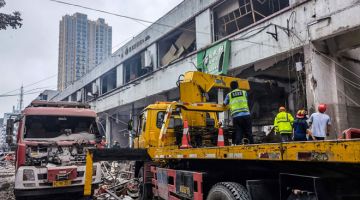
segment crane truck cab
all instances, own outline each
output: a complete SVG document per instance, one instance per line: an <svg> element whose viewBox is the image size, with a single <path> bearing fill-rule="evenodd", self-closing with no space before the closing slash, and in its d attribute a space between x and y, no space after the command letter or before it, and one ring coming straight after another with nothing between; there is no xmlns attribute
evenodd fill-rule
<svg viewBox="0 0 360 200"><path fill-rule="evenodd" d="M215 111L211 108L207 107L201 110L200 109L194 110L192 107L200 104L195 104L172 102L157 102L148 106L147 106L139 116L136 129L137 136L134 140L134 148L145 148L161 146L162 147L177 148L181 145L181 141L183 133L183 121L186 120L189 124L192 142L190 141L193 145L198 147L203 146L214 146L216 142L217 132L219 126L217 112L227 109L223 106L218 105L218 107ZM205 104L208 105L217 105L215 104Z"/></svg>
<svg viewBox="0 0 360 200"><path fill-rule="evenodd" d="M85 169L86 157L86 150L94 147L100 140L100 135L97 124L97 117L95 112L91 110L89 105L77 103L61 102L53 102L39 101L35 100L26 108L22 112L21 116L17 119L18 127L17 138L16 161L15 186L14 191L16 198L20 199L28 197L41 196L52 194L75 193L83 191ZM100 163L94 163L92 174L93 184L95 188L101 180Z"/></svg>
<svg viewBox="0 0 360 200"><path fill-rule="evenodd" d="M238 82L239 88L243 90L250 90L249 82L240 78L209 74L196 71L189 71L179 77L177 83L180 93L180 99L176 102L158 102L148 105L139 116L136 130L137 136L134 141L134 148L145 148L161 146L165 146L178 148L180 146L183 128L183 121L186 120L190 126L189 131L192 139L191 143L198 147L209 146L213 146L216 142L217 133L219 126L219 112L227 111L227 107L213 102L209 102L209 98L208 94L214 89L230 89L230 83L234 81ZM226 130L225 134L227 138L229 134Z"/></svg>

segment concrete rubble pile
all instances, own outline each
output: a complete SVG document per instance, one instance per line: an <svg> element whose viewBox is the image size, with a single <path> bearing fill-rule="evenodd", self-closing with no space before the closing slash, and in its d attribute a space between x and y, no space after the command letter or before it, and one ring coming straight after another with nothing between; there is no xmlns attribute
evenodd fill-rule
<svg viewBox="0 0 360 200"><path fill-rule="evenodd" d="M13 200L16 198L15 197L13 193L14 184L15 176L15 166L13 160L9 160L5 157L7 157L7 154L2 154L0 157L0 199L9 200Z"/></svg>
<svg viewBox="0 0 360 200"><path fill-rule="evenodd" d="M101 167L103 183L99 187L99 188L94 195L94 199L99 200L129 200L138 199L139 195L139 183L140 183L138 179L134 177L134 162L101 162Z"/></svg>

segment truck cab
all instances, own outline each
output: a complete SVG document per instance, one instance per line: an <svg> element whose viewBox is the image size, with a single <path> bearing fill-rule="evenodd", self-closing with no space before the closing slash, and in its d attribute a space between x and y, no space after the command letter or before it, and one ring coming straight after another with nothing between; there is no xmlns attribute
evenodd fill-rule
<svg viewBox="0 0 360 200"><path fill-rule="evenodd" d="M191 138L190 142L194 146L200 147L201 146L210 146L215 145L215 143L219 126L217 112L226 110L226 107L220 106L214 109L215 104L208 103L204 104L196 104L172 102L156 102L156 103L148 105L138 117L136 130L137 136L134 141L134 147L136 148L165 147L175 149L180 146L184 128L184 120L188 121L189 131Z"/></svg>
<svg viewBox="0 0 360 200"><path fill-rule="evenodd" d="M170 104L170 102L157 102L146 107L143 111L138 118L136 130L137 136L134 141L134 148L143 148L154 147L158 146L160 133L166 112L167 108ZM175 146L176 144L175 134L175 130L178 126L175 125L175 121L179 124L180 122L174 118L174 116L170 119L170 123L167 131L169 136L165 142L167 146Z"/></svg>
<svg viewBox="0 0 360 200"><path fill-rule="evenodd" d="M40 196L61 193L74 193L83 191L86 157L86 150L94 147L100 140L100 135L97 124L97 117L95 112L89 109L88 105L76 103L33 101L30 105L22 111L21 117L17 120L18 126L16 157L15 192L16 198L20 199L24 197L35 196ZM101 171L99 163L94 162L92 176L95 187L101 180Z"/></svg>
<svg viewBox="0 0 360 200"><path fill-rule="evenodd" d="M250 86L248 81L243 79L218 75L213 75L195 71L190 71L179 77L178 83L180 100L176 102L158 102L148 105L139 116L136 131L137 135L134 141L134 148L144 148L164 146L171 148L180 146L183 128L183 121L186 120L188 122L192 145L197 147L210 146L214 146L216 139L219 126L219 113L227 110L226 106L210 101L209 94L217 90L230 89L230 83L234 81L238 82L239 89L245 90L249 90ZM225 131L225 136L229 137L229 132Z"/></svg>

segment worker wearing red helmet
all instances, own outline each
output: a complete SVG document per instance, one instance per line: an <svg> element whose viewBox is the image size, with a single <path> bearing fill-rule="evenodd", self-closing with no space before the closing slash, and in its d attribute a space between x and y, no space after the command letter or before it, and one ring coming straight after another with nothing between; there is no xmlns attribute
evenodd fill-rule
<svg viewBox="0 0 360 200"><path fill-rule="evenodd" d="M294 133L293 137L294 141L307 141L307 135L309 135L307 119L305 110L298 110L297 115L296 113L296 118L294 121L293 125Z"/></svg>
<svg viewBox="0 0 360 200"><path fill-rule="evenodd" d="M324 140L326 136L329 136L329 132L331 124L331 122L330 118L325 112L327 108L326 104L320 104L318 107L318 112L314 113L310 116L309 122L311 126L311 130L312 134L316 140Z"/></svg>

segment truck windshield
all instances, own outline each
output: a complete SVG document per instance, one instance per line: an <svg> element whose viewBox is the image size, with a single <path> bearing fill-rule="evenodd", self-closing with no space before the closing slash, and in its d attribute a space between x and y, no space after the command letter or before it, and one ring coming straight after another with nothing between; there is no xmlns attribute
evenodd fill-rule
<svg viewBox="0 0 360 200"><path fill-rule="evenodd" d="M76 136L82 135L86 138L83 139L94 139L98 132L97 126L95 118L91 117L57 116L27 116L25 120L24 138L32 139L45 138L59 138L59 140L66 140L77 139Z"/></svg>

